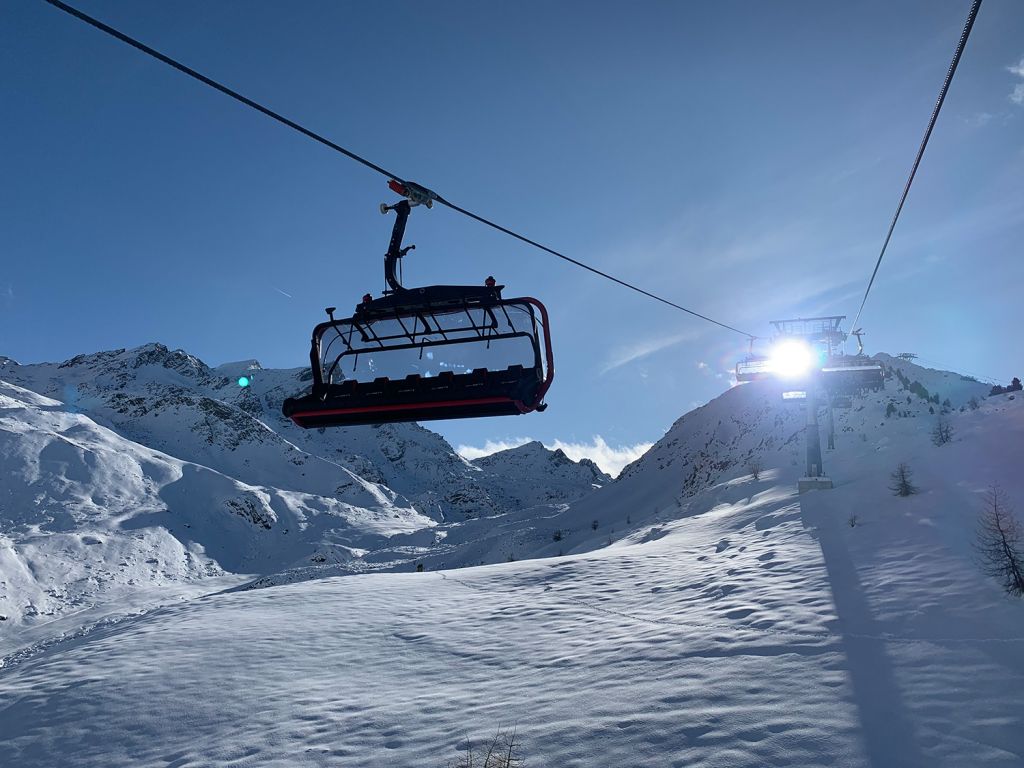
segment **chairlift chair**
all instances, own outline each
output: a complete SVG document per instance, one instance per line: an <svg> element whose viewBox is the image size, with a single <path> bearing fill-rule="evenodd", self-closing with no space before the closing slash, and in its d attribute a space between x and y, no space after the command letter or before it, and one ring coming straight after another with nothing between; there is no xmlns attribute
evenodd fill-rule
<svg viewBox="0 0 1024 768"><path fill-rule="evenodd" d="M388 186L406 198L391 206L381 204L382 213L396 212L396 218L385 262L385 278L389 287L379 299L366 294L350 318L336 319L334 306L327 309L329 319L313 328L310 355L312 386L310 393L284 401L282 412L300 427L309 428L523 414L546 409L543 399L553 379L554 366L547 310L541 302L531 297L504 299L501 286L490 276L482 286L431 286L411 289L403 287L396 273L400 261L414 246L401 247L406 224L412 205L432 205L433 193L417 185L392 181Z"/></svg>
<svg viewBox="0 0 1024 768"><path fill-rule="evenodd" d="M773 369L772 362L768 356L752 355L736 364L735 376L737 381L743 383L763 380L772 378L773 374Z"/></svg>
<svg viewBox="0 0 1024 768"><path fill-rule="evenodd" d="M773 338L776 345L789 339L807 345L816 360L802 378L818 382L829 394L836 396L851 396L866 390L881 390L884 386L884 371L882 365L864 354L860 329L847 334L840 329L843 315L771 321L777 330ZM777 378L776 360L768 356L754 353L753 346L755 339L751 337L748 355L736 364L736 380L742 383ZM845 355L841 347L848 335L856 336L858 344L857 354ZM787 400L800 399L795 393L803 390L793 390Z"/></svg>
<svg viewBox="0 0 1024 768"><path fill-rule="evenodd" d="M773 376L772 361L768 355L756 354L753 349L755 339L750 336L748 355L741 361L737 362L735 372L737 382L744 383L768 379Z"/></svg>
<svg viewBox="0 0 1024 768"><path fill-rule="evenodd" d="M882 366L877 362L865 356L842 356L830 358L821 371L824 385L829 392L836 395L854 395L866 390L879 391L884 387L884 378Z"/></svg>
<svg viewBox="0 0 1024 768"><path fill-rule="evenodd" d="M862 330L858 329L849 333L857 338L858 349L855 355L838 354L830 356L822 368L822 374L825 385L829 392L835 395L853 395L866 390L878 391L884 388L884 371L881 363L866 356L863 351Z"/></svg>

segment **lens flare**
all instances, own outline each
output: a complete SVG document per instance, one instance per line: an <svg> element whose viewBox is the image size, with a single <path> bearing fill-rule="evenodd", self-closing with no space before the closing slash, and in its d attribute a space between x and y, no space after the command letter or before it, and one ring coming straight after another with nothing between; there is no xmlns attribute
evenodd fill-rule
<svg viewBox="0 0 1024 768"><path fill-rule="evenodd" d="M814 356L809 346L805 343L794 340L781 342L773 349L771 357L772 369L776 375L788 379L800 378L808 374L814 362Z"/></svg>
<svg viewBox="0 0 1024 768"><path fill-rule="evenodd" d="M237 381L238 386L244 388L249 386L251 382L250 378L245 376L241 376Z"/></svg>

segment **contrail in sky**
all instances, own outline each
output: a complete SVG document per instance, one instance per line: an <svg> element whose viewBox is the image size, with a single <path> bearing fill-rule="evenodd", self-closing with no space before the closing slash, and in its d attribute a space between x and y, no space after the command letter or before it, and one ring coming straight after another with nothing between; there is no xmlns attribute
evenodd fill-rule
<svg viewBox="0 0 1024 768"><path fill-rule="evenodd" d="M289 298L293 298L291 294L287 293L282 290L278 288L275 288L276 291L285 296Z"/></svg>

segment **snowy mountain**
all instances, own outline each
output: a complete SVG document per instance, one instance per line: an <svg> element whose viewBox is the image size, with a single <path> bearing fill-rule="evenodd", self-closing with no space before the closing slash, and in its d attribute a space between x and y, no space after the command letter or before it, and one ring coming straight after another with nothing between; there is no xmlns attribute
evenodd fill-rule
<svg viewBox="0 0 1024 768"><path fill-rule="evenodd" d="M582 498L445 524L430 518L434 540L418 550L425 573L372 573L320 579L329 569L295 576L291 584L210 595L93 628L58 623L65 636L22 638L0 669L0 741L12 766L228 765L444 766L466 739L486 739L500 727L514 727L531 766L668 765L899 767L1019 766L1024 760L1024 736L1017 717L1024 683L1024 606L980 570L972 544L985 488L998 482L1019 515L1024 512L1024 476L1019 471L1024 435L1024 397L1007 394L986 398L988 386L900 361L891 363L884 391L859 397L835 412L835 449L824 451L824 464L836 488L797 495L794 483L803 470L803 410L784 404L770 384L739 386L678 420L659 442L615 481ZM42 432L38 450L73 439L94 453L81 464L93 468L119 460L99 447L144 456L126 506L149 503L162 474L188 476L183 462L132 445L50 400L8 387L2 404L5 431ZM52 465L23 468L25 494L45 470L57 510L76 491L81 466L58 452ZM897 463L908 464L919 493L900 499L888 489ZM510 458L522 468L558 462L531 447ZM936 446L930 433L941 416L953 427L950 442ZM205 523L236 526L243 518L225 509ZM224 485L224 493L256 493L258 487ZM756 480L747 465L753 457L763 464ZM54 535L37 528L33 541ZM491 471L484 459L471 472Z"/></svg>
<svg viewBox="0 0 1024 768"><path fill-rule="evenodd" d="M610 480L589 463L577 464L540 446L478 466L461 459L440 436L413 423L307 433L280 416L280 400L303 386L304 370L271 371L250 360L211 368L189 354L155 345L79 356L60 364L20 365L4 357L0 365L0 441L0 615L11 624L35 624L96 603L123 602L129 592L159 600L178 591L201 589L200 579L234 574L267 575L283 570L332 566L342 572L389 567L412 560L446 527L468 518L495 516L552 499L568 502ZM252 386L240 389L235 381L244 372Z"/></svg>
<svg viewBox="0 0 1024 768"><path fill-rule="evenodd" d="M748 462L757 459L773 482L792 487L805 470L805 405L783 402L779 385L765 381L731 388L716 399L684 415L642 457L625 468L616 480L593 494L544 512L528 509L478 524L469 523L448 533L444 543L425 559L436 567L582 552L607 545L640 526L704 511L697 499L707 499L701 492L749 475ZM950 372L933 370L881 355L887 367L884 391L861 394L833 411L835 450L824 450L824 468L840 486L873 462L876 456L897 451L902 444L917 441L930 446L930 428L945 411L956 433L960 423L973 424L995 405L996 398L985 400L990 386ZM822 446L827 446L827 409L821 408ZM969 405L971 399L986 406L974 412Z"/></svg>
<svg viewBox="0 0 1024 768"><path fill-rule="evenodd" d="M203 465L187 462L128 440L62 404L13 385L0 382L0 477L4 477L0 508L0 614L15 625L38 616L54 616L97 603L121 600L128 592L148 592L159 599L160 589L177 590L207 577L261 573L311 561L354 562L365 552L381 546L394 534L426 530L437 524L387 488L367 482L335 464L334 476L348 478L331 496L245 483Z"/></svg>
<svg viewBox="0 0 1024 768"><path fill-rule="evenodd" d="M550 450L537 440L520 446L476 459L471 463L482 471L481 482L501 498L515 500L507 506L518 508L572 501L581 496L581 482L589 480L593 489L600 488L612 482L612 478L601 470L595 463L585 458L577 462L569 459L561 449ZM523 483L523 478L545 478L542 484Z"/></svg>
<svg viewBox="0 0 1024 768"><path fill-rule="evenodd" d="M337 490L335 466L339 464L367 481L387 487L411 501L423 513L437 520L496 515L525 502L514 489L518 467L501 468L499 460L489 467L489 477L501 476L507 480L495 485L481 485L477 468L460 457L442 437L413 423L316 431L299 429L280 413L281 401L308 387L309 369L264 370L257 361L242 361L212 368L183 351L151 344L131 350L117 350L75 357L61 364L19 365L12 362L0 367L1 379L64 402L128 438L187 461L198 463L246 482L329 496ZM573 468L562 467L558 475L567 495L575 497L592 490L594 474L589 466L573 464ZM244 375L251 381L248 387L238 387L237 378Z"/></svg>

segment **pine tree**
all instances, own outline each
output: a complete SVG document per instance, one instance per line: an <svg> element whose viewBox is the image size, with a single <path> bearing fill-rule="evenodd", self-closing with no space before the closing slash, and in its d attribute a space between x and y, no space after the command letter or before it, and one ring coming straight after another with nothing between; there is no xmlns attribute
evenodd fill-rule
<svg viewBox="0 0 1024 768"><path fill-rule="evenodd" d="M1014 516L1000 488L993 485L986 494L984 510L978 524L975 545L984 571L988 576L998 579L1005 590L1011 595L1024 596L1024 531Z"/></svg>
<svg viewBox="0 0 1024 768"><path fill-rule="evenodd" d="M894 494L901 497L905 497L917 493L919 489L911 483L912 473L908 464L901 462L893 473L891 473L891 483L889 487Z"/></svg>

